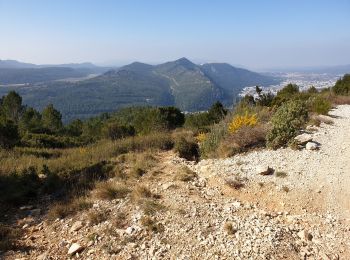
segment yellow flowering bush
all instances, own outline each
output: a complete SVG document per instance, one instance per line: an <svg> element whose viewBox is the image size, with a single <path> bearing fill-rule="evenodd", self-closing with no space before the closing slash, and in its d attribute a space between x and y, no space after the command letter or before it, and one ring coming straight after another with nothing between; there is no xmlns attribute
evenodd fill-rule
<svg viewBox="0 0 350 260"><path fill-rule="evenodd" d="M202 132L198 134L196 138L197 142L201 143L205 141L207 138L207 134Z"/></svg>
<svg viewBox="0 0 350 260"><path fill-rule="evenodd" d="M80 154L83 154L87 152L87 149L82 147L80 147L79 150Z"/></svg>
<svg viewBox="0 0 350 260"><path fill-rule="evenodd" d="M240 116L240 115L233 118L231 122L229 123L228 127L228 131L232 134L234 133L241 128L241 127L246 126L252 127L256 125L258 120L256 114L250 115L247 112L244 116Z"/></svg>

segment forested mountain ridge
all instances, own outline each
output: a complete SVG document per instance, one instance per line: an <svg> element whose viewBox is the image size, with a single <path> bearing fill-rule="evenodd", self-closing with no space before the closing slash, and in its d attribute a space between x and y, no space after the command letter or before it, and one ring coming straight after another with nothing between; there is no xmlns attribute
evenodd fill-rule
<svg viewBox="0 0 350 260"><path fill-rule="evenodd" d="M267 85L275 83L276 79L245 70L236 68L228 64L211 64L197 65L185 58L157 65L151 65L139 62L135 62L117 69L113 69L95 77L77 82L60 82L56 81L44 82L22 86L0 87L0 95L4 95L10 90L17 90L23 97L24 103L39 110L45 107L48 103L52 103L62 112L64 121L69 121L76 118L87 118L101 113L114 111L122 107L140 105L162 106L173 105L184 111L198 111L208 109L215 101L219 101L229 106L243 87L254 85ZM80 70L88 70L88 68L71 69L73 74ZM47 70L53 68L39 68ZM57 69L67 69L62 67Z"/></svg>

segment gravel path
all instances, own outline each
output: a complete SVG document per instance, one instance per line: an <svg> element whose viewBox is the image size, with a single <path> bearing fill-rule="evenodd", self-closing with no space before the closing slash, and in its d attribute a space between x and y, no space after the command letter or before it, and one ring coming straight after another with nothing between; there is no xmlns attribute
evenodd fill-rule
<svg viewBox="0 0 350 260"><path fill-rule="evenodd" d="M242 155L238 155L228 159L210 160L204 160L192 167L201 175L208 177L219 175L227 177L236 176L246 177L251 182L259 183L274 182L278 190L287 187L290 189L289 197L297 201L303 201L305 205L316 205L320 211L333 213L342 218L350 218L350 105L342 105L333 110L329 113L334 124L326 124L322 123L315 133L311 133L312 139L320 144L320 149L315 151L303 150L293 150L289 148L276 150L266 150L255 151ZM274 175L270 176L262 176L257 174L257 167L262 165L272 167L277 172L279 171L287 173L287 178L279 178ZM319 201L314 204L315 200Z"/></svg>

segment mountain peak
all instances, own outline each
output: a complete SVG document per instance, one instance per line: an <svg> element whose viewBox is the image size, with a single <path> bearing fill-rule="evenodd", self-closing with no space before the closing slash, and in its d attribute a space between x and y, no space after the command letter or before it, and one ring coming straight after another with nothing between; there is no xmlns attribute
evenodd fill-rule
<svg viewBox="0 0 350 260"><path fill-rule="evenodd" d="M177 60L175 60L175 63L182 65L196 65L188 59L184 57L181 58Z"/></svg>
<svg viewBox="0 0 350 260"><path fill-rule="evenodd" d="M144 63L138 62L134 62L119 68L122 69L137 72L144 73L149 72L153 67L152 65Z"/></svg>

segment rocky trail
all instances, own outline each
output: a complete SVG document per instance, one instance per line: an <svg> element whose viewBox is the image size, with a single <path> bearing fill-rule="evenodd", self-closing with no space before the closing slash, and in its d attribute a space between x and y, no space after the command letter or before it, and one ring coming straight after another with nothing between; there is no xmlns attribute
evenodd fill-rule
<svg viewBox="0 0 350 260"><path fill-rule="evenodd" d="M178 259L350 259L350 106L343 105L329 112L334 124L323 124L306 134L319 146L317 150L296 150L288 149L254 151L227 159L203 160L196 164L178 158L171 152L156 155L159 163L139 181L147 185L156 196L157 210L148 213L128 197L109 201L93 200L93 207L70 217L49 222L45 215L32 209L23 209L21 214L12 216L18 219L17 224L25 233L20 239L21 244L29 250L7 252L3 257L7 259ZM88 216L97 212L102 212L109 217L97 223L92 223Z"/></svg>

